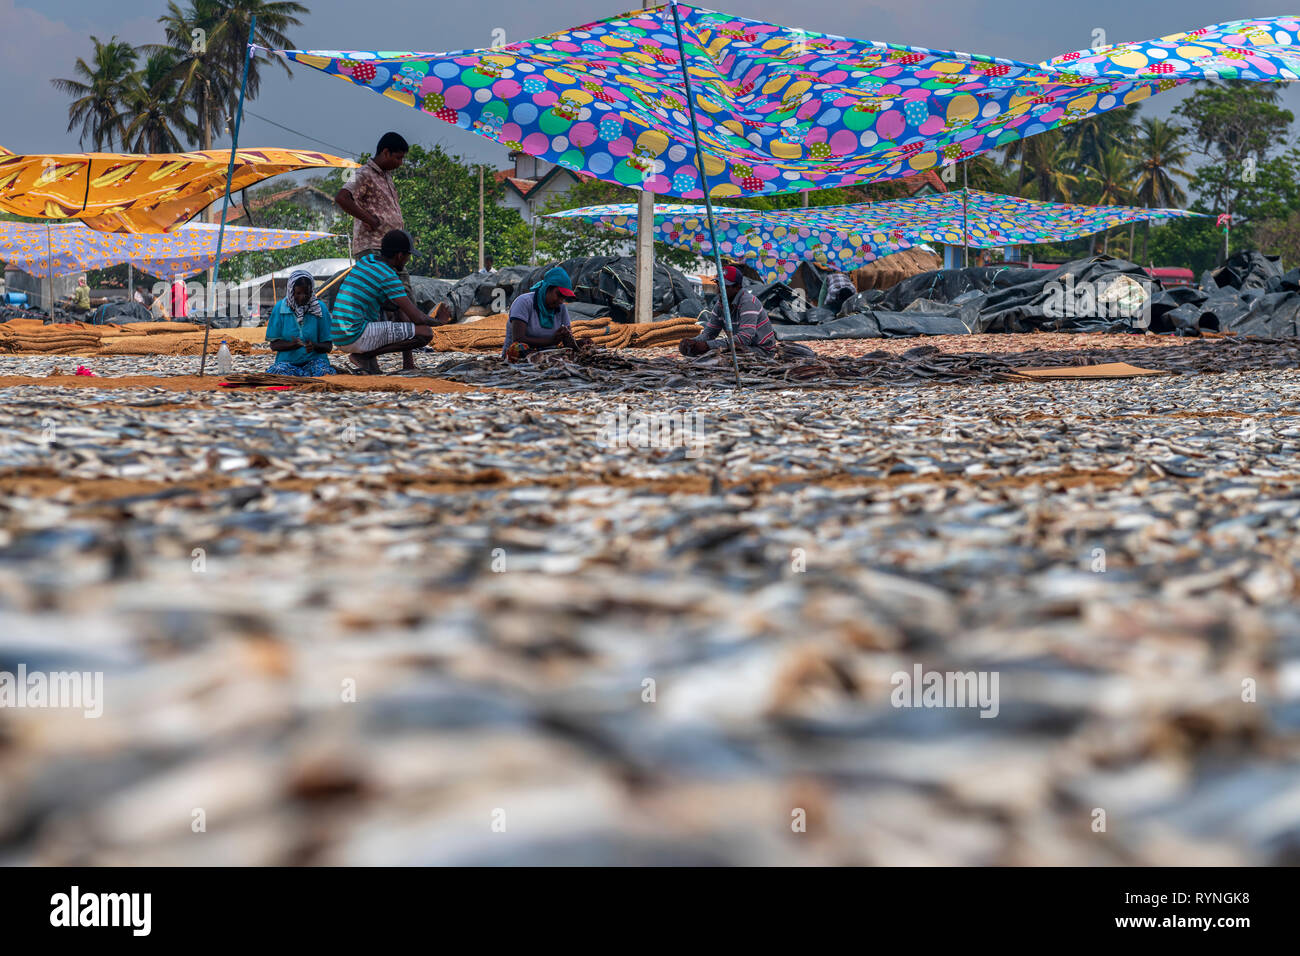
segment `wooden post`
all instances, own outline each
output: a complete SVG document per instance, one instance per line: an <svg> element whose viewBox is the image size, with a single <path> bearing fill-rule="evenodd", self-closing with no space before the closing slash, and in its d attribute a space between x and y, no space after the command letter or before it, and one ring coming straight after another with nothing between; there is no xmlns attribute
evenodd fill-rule
<svg viewBox="0 0 1300 956"><path fill-rule="evenodd" d="M636 281L634 321L638 323L653 322L654 231L654 194L645 188L638 195L638 212L636 242ZM650 0L642 0L642 9L650 8Z"/></svg>
<svg viewBox="0 0 1300 956"><path fill-rule="evenodd" d="M47 219L47 275L49 294L49 300L47 304L47 311L52 323L54 317L54 294L53 267L51 225Z"/></svg>

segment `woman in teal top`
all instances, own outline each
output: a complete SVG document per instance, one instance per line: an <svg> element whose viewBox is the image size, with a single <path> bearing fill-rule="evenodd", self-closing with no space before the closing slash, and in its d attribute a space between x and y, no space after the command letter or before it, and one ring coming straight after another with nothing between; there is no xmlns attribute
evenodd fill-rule
<svg viewBox="0 0 1300 956"><path fill-rule="evenodd" d="M275 304L266 328L266 340L277 356L268 373L304 377L313 377L336 374L327 357L332 348L330 315L328 309L314 294L314 279L304 270L296 270L290 275L286 296Z"/></svg>

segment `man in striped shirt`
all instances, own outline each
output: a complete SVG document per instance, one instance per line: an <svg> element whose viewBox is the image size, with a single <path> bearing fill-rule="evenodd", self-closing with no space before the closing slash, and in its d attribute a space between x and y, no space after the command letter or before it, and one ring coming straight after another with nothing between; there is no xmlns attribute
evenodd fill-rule
<svg viewBox="0 0 1300 956"><path fill-rule="evenodd" d="M380 250L359 260L340 285L332 311L331 330L333 342L340 352L347 354L356 371L365 374L379 374L377 356L400 351L403 355L403 370L414 369L412 350L428 344L432 337L432 325L444 324L425 315L415 306L399 278L399 274L411 257L412 245L409 235L402 230L392 230L383 237ZM406 321L385 321L380 312L389 303Z"/></svg>
<svg viewBox="0 0 1300 956"><path fill-rule="evenodd" d="M736 266L726 266L723 274L734 336L737 349L751 349L770 356L775 353L777 338L765 309L753 294L744 288L743 275ZM726 346L725 338L719 338L724 329L720 308L718 313L709 316L699 337L682 339L678 349L684 355L703 355L711 349Z"/></svg>

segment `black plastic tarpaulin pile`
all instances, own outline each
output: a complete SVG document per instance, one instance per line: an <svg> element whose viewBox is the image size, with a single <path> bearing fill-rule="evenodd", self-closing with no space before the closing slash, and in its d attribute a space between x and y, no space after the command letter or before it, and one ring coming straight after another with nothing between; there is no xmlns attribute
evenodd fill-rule
<svg viewBox="0 0 1300 956"><path fill-rule="evenodd" d="M1224 266L1202 276L1200 291L1205 298L1186 303L1179 317L1198 315L1203 327L1213 327L1243 335L1278 338L1300 335L1300 268L1284 272L1279 257L1249 251L1233 255Z"/></svg>
<svg viewBox="0 0 1300 956"><path fill-rule="evenodd" d="M482 315L506 311L517 298L531 289L551 267L559 264L569 275L578 298L568 306L571 312L578 317L608 317L617 322L632 322L635 306L636 266L634 257L583 257L537 267L523 266L506 267L489 273L476 273L454 282L435 278L412 276L412 284L416 307L429 314L440 304L447 305L455 322ZM691 282L678 270L657 261L653 275L652 307L655 315L698 315L704 304L695 296Z"/></svg>
<svg viewBox="0 0 1300 956"><path fill-rule="evenodd" d="M873 290L852 296L835 316L815 308L799 313L790 308L793 291L779 283L758 290L781 340L802 340L1043 331L1080 332L1156 332L1195 336L1206 330L1279 338L1295 336L1300 330L1300 268L1284 274L1277 258L1253 252L1235 254L1221 269L1205 275L1201 287L1165 288L1134 263L1102 256L1070 262L1049 271L1009 265L931 271L913 276L888 290Z"/></svg>
<svg viewBox="0 0 1300 956"><path fill-rule="evenodd" d="M151 322L156 320L149 309L139 303L122 298L117 298L104 303L94 309L85 320L93 324L123 324L139 322Z"/></svg>
<svg viewBox="0 0 1300 956"><path fill-rule="evenodd" d="M16 306L0 305L0 324L17 319L36 319L48 323L52 318L44 311ZM56 306L54 310L53 321L68 321L74 318L79 318L71 315L62 308Z"/></svg>
<svg viewBox="0 0 1300 956"><path fill-rule="evenodd" d="M633 322L636 294L636 261L634 257L609 257L597 256L572 259L557 263L570 275L579 308L570 310L588 316L608 316L618 323ZM702 303L696 298L690 281L678 270L656 260L654 265L651 304L654 315L681 315L698 316ZM555 263L536 269L523 280L519 292L528 291Z"/></svg>

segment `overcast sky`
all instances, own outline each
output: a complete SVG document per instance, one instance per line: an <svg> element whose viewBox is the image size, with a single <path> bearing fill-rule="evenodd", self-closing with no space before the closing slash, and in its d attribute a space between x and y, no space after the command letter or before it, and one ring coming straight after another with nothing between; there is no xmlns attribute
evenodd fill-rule
<svg viewBox="0 0 1300 956"><path fill-rule="evenodd" d="M1113 0L1037 5L1020 0L914 0L910 2L855 2L851 0L730 0L717 4L732 13L845 36L1009 57L1034 62L1091 45L1097 30L1105 31L1105 42L1145 39L1233 19L1287 14L1234 0L1182 0L1178 2ZM53 89L50 79L71 76L76 57L91 57L91 34L106 42L113 35L136 44L163 40L157 17L166 7L161 0L0 0L0 144L16 152L78 151L77 135L67 132L67 98ZM494 30L503 30L511 42L623 12L633 3L592 0L456 0L303 0L311 11L290 35L297 47L307 49L371 49L440 51L491 46ZM291 79L278 67L266 71L261 94L249 107L240 141L249 146L327 148L266 123L263 116L352 153L371 150L380 133L395 128L417 143L435 143L472 160L507 166L506 150L502 146L307 68L297 66ZM1177 90L1155 98L1142 108L1163 115L1181 98ZM1286 105L1300 115L1300 84L1293 84L1285 95Z"/></svg>

